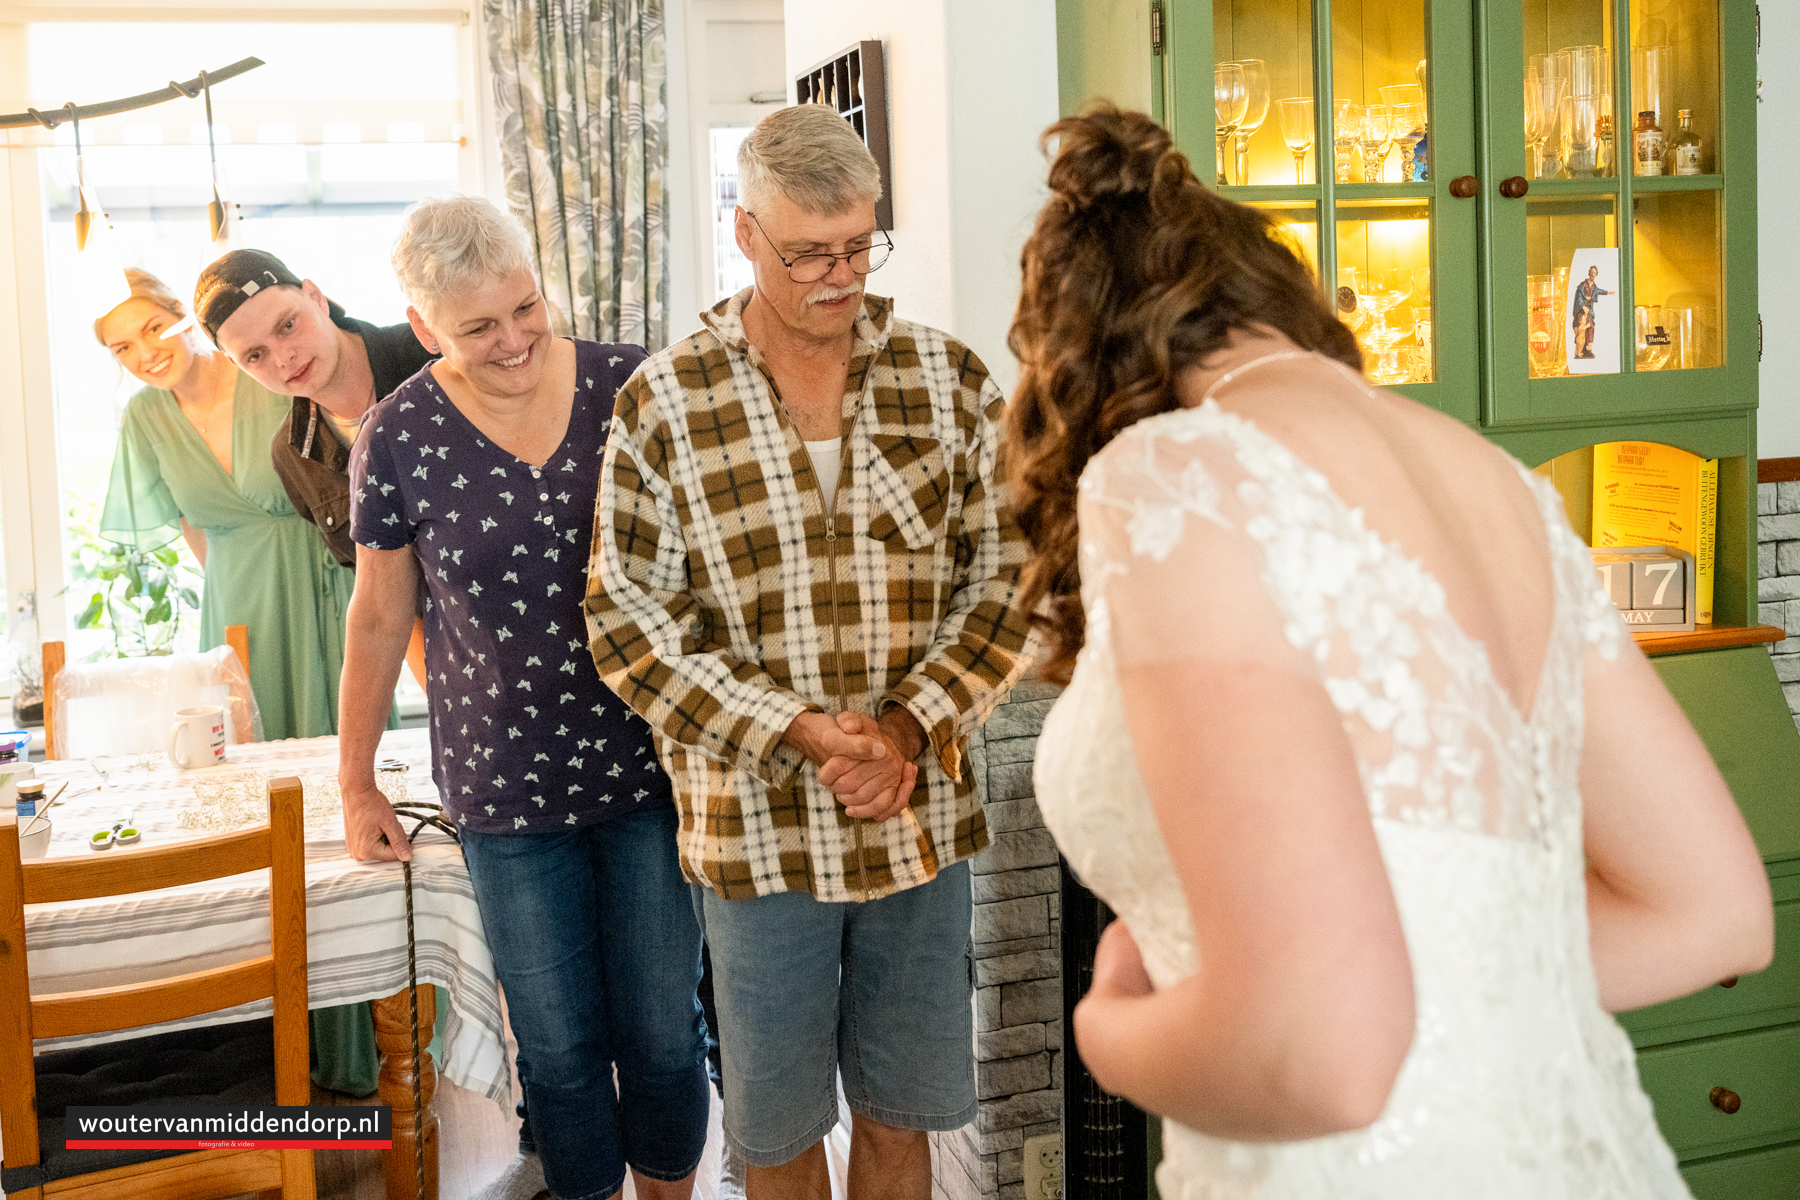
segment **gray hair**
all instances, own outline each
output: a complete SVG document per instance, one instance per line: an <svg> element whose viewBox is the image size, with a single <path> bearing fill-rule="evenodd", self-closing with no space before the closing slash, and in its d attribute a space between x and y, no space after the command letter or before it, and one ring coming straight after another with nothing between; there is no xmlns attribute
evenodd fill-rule
<svg viewBox="0 0 1800 1200"><path fill-rule="evenodd" d="M873 203L881 197L882 185L878 165L849 122L827 107L809 104L782 108L763 118L743 141L738 152L739 195L744 209L754 212L778 191L809 214L836 215L860 201Z"/></svg>
<svg viewBox="0 0 1800 1200"><path fill-rule="evenodd" d="M469 287L525 269L537 276L531 240L517 220L484 198L471 196L427 197L405 210L402 230L391 251L391 262L399 284L413 307L428 318L436 301Z"/></svg>

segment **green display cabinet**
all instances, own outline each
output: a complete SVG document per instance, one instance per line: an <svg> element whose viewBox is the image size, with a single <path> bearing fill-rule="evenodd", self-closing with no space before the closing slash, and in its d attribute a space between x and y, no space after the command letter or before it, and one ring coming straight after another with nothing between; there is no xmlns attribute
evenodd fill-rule
<svg viewBox="0 0 1800 1200"><path fill-rule="evenodd" d="M1363 345L1370 378L1464 421L1559 483L1578 529L1586 526L1592 445L1625 440L1656 441L1720 461L1714 623L1692 633L1640 639L1719 762L1763 852L1778 903L1778 956L1769 971L1625 1017L1661 1124L1698 1196L1800 1200L1800 742L1763 643L1784 635L1756 624L1756 417L1760 328L1756 306L1756 8L1749 0L1058 0L1059 85L1066 114L1095 97L1151 112L1220 193L1272 212Z"/></svg>

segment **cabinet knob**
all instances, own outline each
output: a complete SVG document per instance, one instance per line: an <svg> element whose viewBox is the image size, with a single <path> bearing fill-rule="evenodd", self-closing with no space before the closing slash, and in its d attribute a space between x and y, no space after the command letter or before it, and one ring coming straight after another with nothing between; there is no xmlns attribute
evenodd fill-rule
<svg viewBox="0 0 1800 1200"><path fill-rule="evenodd" d="M1478 193L1479 185L1477 178L1471 175L1465 175L1454 178L1449 185L1449 192L1454 198L1463 199L1473 198Z"/></svg>
<svg viewBox="0 0 1800 1200"><path fill-rule="evenodd" d="M1736 1093L1722 1086L1714 1086L1709 1094L1709 1101L1715 1108L1728 1115L1736 1114L1741 1108L1741 1097Z"/></svg>
<svg viewBox="0 0 1800 1200"><path fill-rule="evenodd" d="M1727 989L1734 988L1739 982L1740 977L1734 975L1719 982L1718 986Z"/></svg>
<svg viewBox="0 0 1800 1200"><path fill-rule="evenodd" d="M1499 185L1498 190L1503 197L1510 199L1518 199L1524 197L1529 191L1529 182L1523 176L1513 176L1502 181Z"/></svg>

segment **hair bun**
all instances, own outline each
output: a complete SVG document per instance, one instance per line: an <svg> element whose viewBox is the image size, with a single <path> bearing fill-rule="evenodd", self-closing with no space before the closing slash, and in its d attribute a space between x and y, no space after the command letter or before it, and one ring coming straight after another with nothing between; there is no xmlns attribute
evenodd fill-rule
<svg viewBox="0 0 1800 1200"><path fill-rule="evenodd" d="M1048 181L1051 192L1077 209L1129 196L1149 194L1164 164L1172 157L1185 164L1184 157L1173 151L1170 134L1143 112L1121 110L1107 101L1090 106L1079 116L1061 120L1044 133L1046 153L1055 145Z"/></svg>

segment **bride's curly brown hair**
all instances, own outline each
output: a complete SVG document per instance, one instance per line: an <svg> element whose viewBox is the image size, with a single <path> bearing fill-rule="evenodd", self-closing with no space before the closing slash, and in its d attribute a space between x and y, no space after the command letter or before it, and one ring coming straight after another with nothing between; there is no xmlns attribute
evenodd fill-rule
<svg viewBox="0 0 1800 1200"><path fill-rule="evenodd" d="M1034 552L1024 571L1018 601L1049 636L1052 653L1041 673L1055 682L1067 682L1085 633L1077 558L1077 484L1087 461L1133 422L1177 407L1180 375L1225 346L1234 330L1262 327L1280 331L1299 346L1363 369L1354 335L1331 312L1310 269L1282 238L1278 223L1262 211L1225 200L1201 184L1165 130L1143 114L1101 105L1049 127L1041 141L1055 150L1048 180L1051 196L1021 254L1023 285L1008 344L1023 366L1008 414L1006 469L1015 518Z"/></svg>

